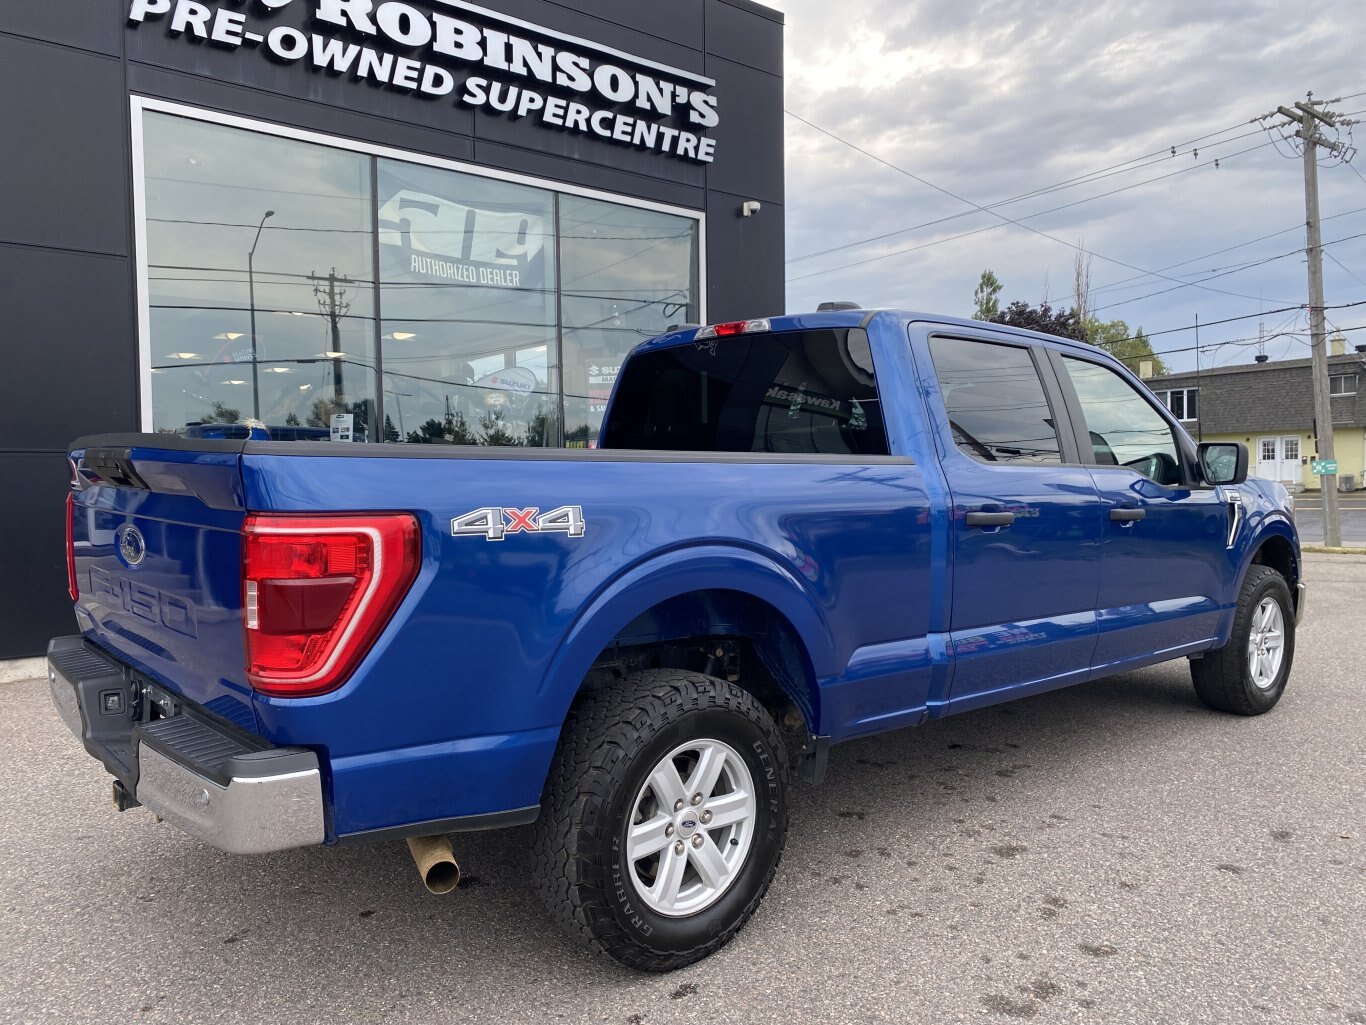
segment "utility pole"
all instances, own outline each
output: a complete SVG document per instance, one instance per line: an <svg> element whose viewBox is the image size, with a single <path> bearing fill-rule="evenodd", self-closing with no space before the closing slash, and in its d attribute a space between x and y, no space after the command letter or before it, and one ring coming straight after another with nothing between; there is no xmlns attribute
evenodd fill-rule
<svg viewBox="0 0 1366 1025"><path fill-rule="evenodd" d="M254 293L254 256L266 221L275 215L275 211L267 210L261 219L251 248L248 254L250 322L253 408L253 419L260 420L259 374L258 369L258 343L256 321L256 307Z"/></svg>
<svg viewBox="0 0 1366 1025"><path fill-rule="evenodd" d="M1322 247L1318 187L1318 161L1320 148L1338 156L1348 148L1342 143L1327 137L1323 128L1337 128L1348 123L1326 109L1327 101L1315 101L1310 93L1306 102L1296 102L1293 107L1279 106L1269 117L1279 114L1300 127L1293 133L1301 142L1305 187L1306 233L1312 366L1317 458L1322 461L1335 461L1334 434L1326 340L1323 287ZM1337 473L1320 475L1326 546L1341 546L1337 483Z"/></svg>
<svg viewBox="0 0 1366 1025"><path fill-rule="evenodd" d="M344 353L341 347L340 322L350 309L350 303L345 300L346 290L337 286L355 284L354 279L338 275L334 266L326 277L310 273L307 279L315 282L314 293L321 311L330 323L331 348L328 355L333 364L334 408L339 412L344 411L345 399L343 376ZM326 288L321 287L326 282Z"/></svg>

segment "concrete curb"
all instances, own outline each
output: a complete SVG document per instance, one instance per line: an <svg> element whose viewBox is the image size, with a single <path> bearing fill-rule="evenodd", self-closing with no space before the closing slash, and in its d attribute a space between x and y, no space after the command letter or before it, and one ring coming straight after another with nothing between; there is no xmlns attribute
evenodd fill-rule
<svg viewBox="0 0 1366 1025"><path fill-rule="evenodd" d="M1303 552L1313 554L1347 555L1366 556L1366 548L1360 547L1329 547L1321 545L1312 545L1306 544L1301 546Z"/></svg>
<svg viewBox="0 0 1366 1025"><path fill-rule="evenodd" d="M41 657L24 659L0 660L0 684L20 682L44 678L46 672L45 659Z"/></svg>

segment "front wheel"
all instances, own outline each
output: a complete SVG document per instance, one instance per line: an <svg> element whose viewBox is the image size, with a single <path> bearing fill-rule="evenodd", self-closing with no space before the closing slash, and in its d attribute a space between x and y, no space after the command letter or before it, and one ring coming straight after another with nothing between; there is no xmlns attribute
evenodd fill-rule
<svg viewBox="0 0 1366 1025"><path fill-rule="evenodd" d="M1293 661L1295 641L1294 611L1288 584L1278 572L1267 566L1255 565L1249 568L1242 587L1229 641L1225 647L1191 663L1193 683L1200 700L1211 709L1248 716L1266 713L1281 699Z"/></svg>
<svg viewBox="0 0 1366 1025"><path fill-rule="evenodd" d="M687 671L662 669L639 673L579 701L568 719L546 789L535 848L538 887L553 914L572 937L630 967L646 971L670 971L699 960L728 943L751 916L775 874L787 830L787 755L772 718L753 696L730 682Z"/></svg>

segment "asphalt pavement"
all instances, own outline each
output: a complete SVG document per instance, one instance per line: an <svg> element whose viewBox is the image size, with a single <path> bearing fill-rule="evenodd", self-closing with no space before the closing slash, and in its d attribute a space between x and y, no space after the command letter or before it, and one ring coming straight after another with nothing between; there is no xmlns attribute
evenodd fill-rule
<svg viewBox="0 0 1366 1025"><path fill-rule="evenodd" d="M1366 722L1359 624L1366 615L1366 556L1307 556L1311 601L1288 694L1271 715L1247 720L1207 712L1195 700L1184 661L835 748L826 786L797 788L788 852L765 904L738 940L710 960L668 976L640 976L585 954L554 932L527 878L528 829L456 837L466 883L448 898L425 893L402 843L235 858L196 844L140 809L118 815L108 804L108 779L58 721L41 680L0 685L10 719L0 752L0 1022L544 1023L889 1022L1287 1023L1366 1023Z"/></svg>
<svg viewBox="0 0 1366 1025"><path fill-rule="evenodd" d="M1340 532L1343 545L1349 547L1366 546L1366 490L1339 494L1338 499ZM1309 492L1295 495L1295 519L1304 544L1324 544L1324 529L1322 495Z"/></svg>

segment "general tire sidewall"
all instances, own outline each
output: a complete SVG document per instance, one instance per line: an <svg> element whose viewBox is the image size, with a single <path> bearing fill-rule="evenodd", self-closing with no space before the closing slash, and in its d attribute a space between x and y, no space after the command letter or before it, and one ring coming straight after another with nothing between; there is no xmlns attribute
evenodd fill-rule
<svg viewBox="0 0 1366 1025"><path fill-rule="evenodd" d="M1248 700L1258 709L1267 710L1277 703L1285 687L1293 662L1295 643L1294 610L1288 586L1278 573L1268 576L1246 593L1244 606L1240 611L1240 628L1236 641L1241 677ZM1248 651L1254 613L1266 596L1271 596L1279 605L1283 621L1284 645L1281 664L1272 687L1262 689L1253 682Z"/></svg>
<svg viewBox="0 0 1366 1025"><path fill-rule="evenodd" d="M747 909L759 896L782 849L788 819L784 761L773 740L760 727L738 712L717 708L688 711L660 731L630 757L629 768L618 781L605 810L607 820L598 824L610 840L602 866L606 873L603 888L614 916L624 931L642 945L661 952L687 951L724 934L746 916ZM637 893L624 852L633 803L655 765L680 744L699 739L715 739L727 743L743 757L753 778L756 794L756 816L753 839L742 871L716 903L692 915L676 918L660 915L646 906Z"/></svg>

